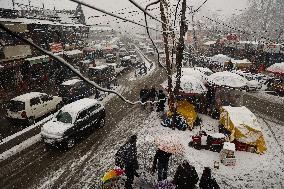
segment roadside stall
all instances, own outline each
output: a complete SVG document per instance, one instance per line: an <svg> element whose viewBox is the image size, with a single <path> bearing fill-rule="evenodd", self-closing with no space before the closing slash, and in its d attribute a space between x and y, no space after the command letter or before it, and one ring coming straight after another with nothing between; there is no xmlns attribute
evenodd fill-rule
<svg viewBox="0 0 284 189"><path fill-rule="evenodd" d="M261 128L255 115L247 108L243 106L239 107L223 106L220 111L221 112L220 117L219 124L220 122L219 128L219 132L227 134L229 137L230 142L234 142L236 146L236 150L243 151L248 151L257 153L262 154L267 150Z"/></svg>
<svg viewBox="0 0 284 189"><path fill-rule="evenodd" d="M280 63L276 63L272 65L266 69L268 72L272 73L281 77L284 77L284 62Z"/></svg>
<svg viewBox="0 0 284 189"><path fill-rule="evenodd" d="M238 60L232 59L231 62L233 63L234 67L234 68L244 70L249 70L251 68L252 64L253 63L248 60L249 59ZM229 63L227 60L224 64L225 68Z"/></svg>

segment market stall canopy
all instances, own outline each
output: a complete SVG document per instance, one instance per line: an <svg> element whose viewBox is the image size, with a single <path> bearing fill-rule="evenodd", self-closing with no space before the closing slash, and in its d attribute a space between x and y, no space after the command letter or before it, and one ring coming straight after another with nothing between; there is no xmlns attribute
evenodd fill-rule
<svg viewBox="0 0 284 189"><path fill-rule="evenodd" d="M236 140L243 143L255 146L258 153L263 153L267 150L265 143L261 128L255 115L247 108L243 106L239 107L223 106L222 108L221 106L220 117L220 124L221 124L231 133L230 136L230 140L231 142L235 140Z"/></svg>
<svg viewBox="0 0 284 189"><path fill-rule="evenodd" d="M184 76L190 76L194 77L200 81L204 83L208 82L207 81L207 76L201 72L192 68L181 68L181 75ZM176 74L177 73L173 74L173 77L176 78Z"/></svg>
<svg viewBox="0 0 284 189"><path fill-rule="evenodd" d="M180 94L185 96L187 95L198 94L202 94L207 92L207 89L202 82L198 79L192 76L183 75L181 78L181 83L180 85L181 89ZM168 89L168 82L167 80L163 82L162 86L163 88ZM175 77L172 77L173 81L173 87L175 87L176 79Z"/></svg>
<svg viewBox="0 0 284 189"><path fill-rule="evenodd" d="M216 55L215 55L211 57L209 57L210 62L215 63L222 65L225 65L223 64L227 61L230 61L232 58L226 55L220 54Z"/></svg>
<svg viewBox="0 0 284 189"><path fill-rule="evenodd" d="M217 72L209 76L208 77L208 83L213 84L211 85L224 86L235 88L241 88L246 86L248 81L247 79L237 74L231 72L225 71L221 72Z"/></svg>
<svg viewBox="0 0 284 189"><path fill-rule="evenodd" d="M251 63L248 59L238 60L232 59L231 61L234 65L236 68L247 68L251 66L252 65L252 61ZM226 61L225 65L227 63Z"/></svg>
<svg viewBox="0 0 284 189"><path fill-rule="evenodd" d="M283 76L284 76L284 62L280 63L276 63L267 68L267 72L268 71L272 73L279 74Z"/></svg>

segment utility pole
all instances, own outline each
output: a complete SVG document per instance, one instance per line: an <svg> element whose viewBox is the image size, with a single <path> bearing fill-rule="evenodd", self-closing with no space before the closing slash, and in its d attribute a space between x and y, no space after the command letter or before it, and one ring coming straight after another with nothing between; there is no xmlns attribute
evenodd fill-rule
<svg viewBox="0 0 284 189"><path fill-rule="evenodd" d="M12 0L13 11L14 9L15 11L15 4L14 0Z"/></svg>

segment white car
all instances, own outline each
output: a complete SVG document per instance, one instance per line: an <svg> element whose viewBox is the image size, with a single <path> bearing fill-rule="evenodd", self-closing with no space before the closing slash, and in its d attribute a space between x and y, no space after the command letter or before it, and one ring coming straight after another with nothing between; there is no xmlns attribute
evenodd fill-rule
<svg viewBox="0 0 284 189"><path fill-rule="evenodd" d="M256 91L261 89L262 88L262 84L258 81L255 79L254 74L250 73L251 72L247 72L240 70L233 70L232 72L237 74L247 79L248 80L247 85L247 91Z"/></svg>
<svg viewBox="0 0 284 189"><path fill-rule="evenodd" d="M28 124L33 124L35 121L35 119L39 118L51 112L60 108L61 108L62 104L62 98L58 96L52 96L45 93L35 92L31 92L16 97L10 100L7 107L7 119L11 121L11 122L20 121L24 121L30 123Z"/></svg>

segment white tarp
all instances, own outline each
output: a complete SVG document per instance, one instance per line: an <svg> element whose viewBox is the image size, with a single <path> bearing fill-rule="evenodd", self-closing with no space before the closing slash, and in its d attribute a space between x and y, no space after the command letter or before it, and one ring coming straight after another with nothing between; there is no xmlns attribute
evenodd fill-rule
<svg viewBox="0 0 284 189"><path fill-rule="evenodd" d="M237 74L231 72L225 71L221 72L217 72L209 76L208 77L208 82L212 84L214 84L220 86L226 86L236 88L240 88L246 86L248 81L247 79Z"/></svg>

